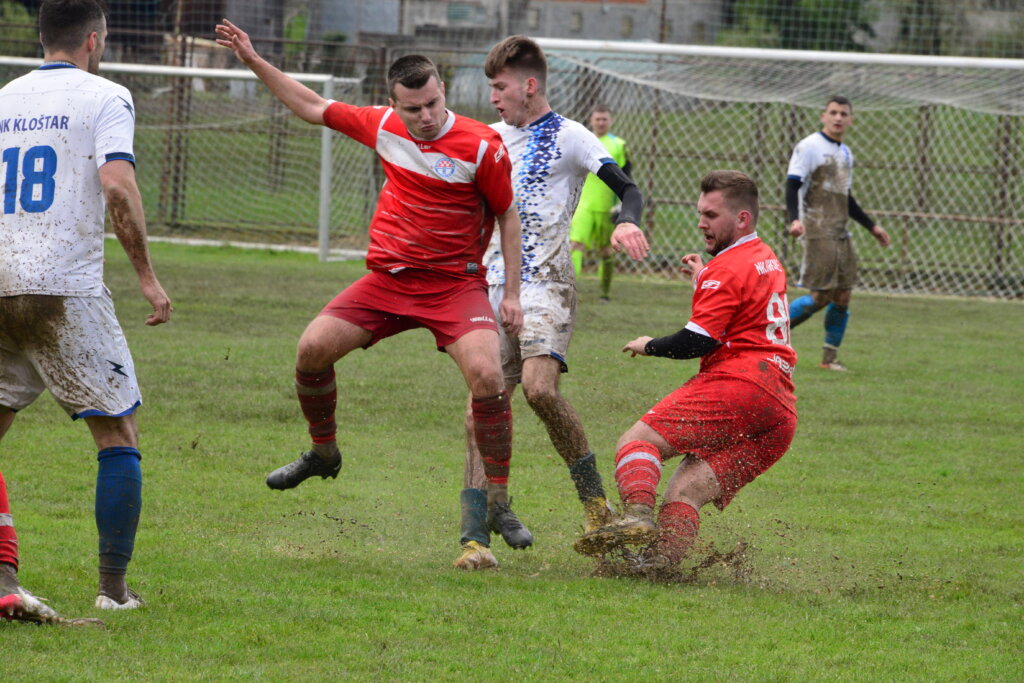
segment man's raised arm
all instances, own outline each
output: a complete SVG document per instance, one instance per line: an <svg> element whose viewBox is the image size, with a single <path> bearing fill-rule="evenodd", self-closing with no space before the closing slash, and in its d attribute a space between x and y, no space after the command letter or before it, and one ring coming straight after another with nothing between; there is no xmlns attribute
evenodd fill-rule
<svg viewBox="0 0 1024 683"><path fill-rule="evenodd" d="M290 77L259 56L246 33L226 19L222 19L224 23L216 25L217 43L232 50L238 59L251 69L276 97L300 118L309 123L323 125L323 112L327 105L327 101L314 91Z"/></svg>

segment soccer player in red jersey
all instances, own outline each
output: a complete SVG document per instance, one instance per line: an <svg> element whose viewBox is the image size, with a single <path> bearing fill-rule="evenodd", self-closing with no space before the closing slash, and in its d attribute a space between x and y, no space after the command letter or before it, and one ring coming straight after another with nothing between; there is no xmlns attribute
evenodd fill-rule
<svg viewBox="0 0 1024 683"><path fill-rule="evenodd" d="M707 251L713 258L706 266L698 253L683 256L683 271L691 275L695 287L690 320L679 332L661 338L637 337L622 349L633 356L657 356L676 359L701 358L699 373L644 414L618 441L615 476L624 510L623 518L583 536L577 544L595 556L626 544L650 545L640 556L642 568L663 569L676 565L697 537L700 508L710 501L722 510L742 487L764 472L786 452L793 438L797 419L792 377L797 358L790 342L785 273L774 252L757 237L758 190L751 178L737 171L713 171L701 180L697 209ZM654 507L663 461L681 455L685 456L668 483L655 524Z"/></svg>
<svg viewBox="0 0 1024 683"><path fill-rule="evenodd" d="M217 26L218 43L231 49L263 82L273 94L303 120L332 128L377 151L386 176L371 223L367 265L371 272L338 294L307 327L298 344L296 371L297 395L312 438L312 448L297 460L270 473L265 483L273 489L289 489L312 476L337 477L342 460L336 441L334 363L357 348L367 348L384 338L422 326L433 332L437 345L452 357L470 389L473 420L482 451L488 482L505 490L511 453L512 417L500 363L497 324L489 299L482 258L497 218L508 270L516 272L515 285L507 289L499 310L504 330L517 333L523 321L519 301L520 225L513 199L509 157L499 135L485 125L458 115L445 108L445 90L433 62L415 54L394 61L388 71L389 107L359 107L324 99L259 57L245 32L226 20Z"/></svg>

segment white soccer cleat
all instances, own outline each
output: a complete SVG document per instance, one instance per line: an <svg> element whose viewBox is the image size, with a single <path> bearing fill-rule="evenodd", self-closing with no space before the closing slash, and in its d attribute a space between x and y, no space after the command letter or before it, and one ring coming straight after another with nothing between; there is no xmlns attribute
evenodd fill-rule
<svg viewBox="0 0 1024 683"><path fill-rule="evenodd" d="M458 559L454 562L454 567L466 570L472 570L496 568L500 566L489 547L483 545L475 541L468 541L462 545L462 553Z"/></svg>
<svg viewBox="0 0 1024 683"><path fill-rule="evenodd" d="M145 601L136 593L129 588L127 599L123 602L119 602L107 595L102 593L98 595L95 604L96 608L108 610L125 610L136 609L145 605Z"/></svg>

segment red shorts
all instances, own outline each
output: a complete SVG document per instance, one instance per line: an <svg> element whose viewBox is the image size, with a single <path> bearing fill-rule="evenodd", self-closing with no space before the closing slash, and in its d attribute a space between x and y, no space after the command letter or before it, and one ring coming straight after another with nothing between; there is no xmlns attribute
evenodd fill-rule
<svg viewBox="0 0 1024 683"><path fill-rule="evenodd" d="M797 421L796 415L756 384L726 373L699 373L653 407L641 420L657 432L679 453L690 453L706 462L716 475L723 494L713 502L720 509L724 508L741 488L763 473L785 453L793 438Z"/></svg>
<svg viewBox="0 0 1024 683"><path fill-rule="evenodd" d="M372 271L349 286L324 307L320 314L343 319L371 332L372 337L366 348L385 338L410 329L425 327L434 334L438 348L442 349L473 329L489 329L497 332L497 324L488 299L488 286L483 278L463 279L432 271L417 269L405 269L395 273Z"/></svg>

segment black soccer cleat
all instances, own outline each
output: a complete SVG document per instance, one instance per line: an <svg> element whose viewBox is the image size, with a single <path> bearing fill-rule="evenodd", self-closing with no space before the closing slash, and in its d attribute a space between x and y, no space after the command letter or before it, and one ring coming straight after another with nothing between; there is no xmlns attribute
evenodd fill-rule
<svg viewBox="0 0 1024 683"><path fill-rule="evenodd" d="M514 549L523 549L532 545L533 537L529 529L524 526L512 510L509 503L497 503L488 507L487 522L490 531L500 534L506 543Z"/></svg>
<svg viewBox="0 0 1024 683"><path fill-rule="evenodd" d="M336 478L342 466L342 460L339 452L335 462L326 462L317 455L315 451L310 450L304 453L296 460L271 472L266 478L266 485L272 489L285 490L295 487L308 478L315 476L320 476L325 479L329 477Z"/></svg>

